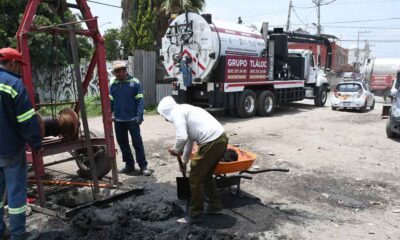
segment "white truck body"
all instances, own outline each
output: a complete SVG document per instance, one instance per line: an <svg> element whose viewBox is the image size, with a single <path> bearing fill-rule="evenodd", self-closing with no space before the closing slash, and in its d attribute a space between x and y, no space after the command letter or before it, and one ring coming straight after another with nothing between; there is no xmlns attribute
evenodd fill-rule
<svg viewBox="0 0 400 240"><path fill-rule="evenodd" d="M241 96L245 90L255 99L262 91L269 91L274 95L273 104L302 100L306 98L316 98L324 92L325 96L318 97L326 97L328 89L328 82L324 73L316 67L312 50L289 50L282 45L280 40L265 39L263 35L244 25L209 19L194 13L186 13L180 15L170 23L169 29L162 40L162 47L160 51L169 79L172 79L174 88L172 94L178 96L187 95L177 101L203 106L207 108L222 108L226 109L241 108ZM292 58L293 65L282 63L280 72L273 68L277 61L275 49L286 51L286 60ZM256 104L262 100L251 99L250 104ZM257 106L253 106L248 109L253 109ZM275 42L269 46L269 42ZM323 105L327 99L323 99ZM254 114L249 113L247 117ZM296 72L296 76L291 72Z"/></svg>

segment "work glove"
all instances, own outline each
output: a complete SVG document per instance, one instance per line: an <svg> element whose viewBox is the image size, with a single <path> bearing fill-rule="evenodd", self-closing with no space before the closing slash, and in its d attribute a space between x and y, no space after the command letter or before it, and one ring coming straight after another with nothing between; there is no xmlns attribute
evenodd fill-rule
<svg viewBox="0 0 400 240"><path fill-rule="evenodd" d="M176 156L177 157L183 155L180 153L176 153L173 149L174 148L169 149L168 152L169 152L171 156Z"/></svg>

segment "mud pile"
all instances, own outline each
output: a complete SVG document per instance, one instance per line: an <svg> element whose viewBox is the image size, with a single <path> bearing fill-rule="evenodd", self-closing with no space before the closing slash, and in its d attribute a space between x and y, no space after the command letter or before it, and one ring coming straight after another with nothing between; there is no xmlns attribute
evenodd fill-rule
<svg viewBox="0 0 400 240"><path fill-rule="evenodd" d="M48 231L42 231L38 239L45 240L76 240L80 239L91 240L127 240L129 239L142 240L162 239L160 240L191 239L235 240L238 239L258 239L260 238L250 237L245 234L225 231L219 229L227 229L236 223L231 216L212 217L206 218L206 225L194 226L178 224L176 220L180 217L184 216L185 203L181 201L176 200L175 192L173 186L160 186L155 184L146 188L145 194L138 196L133 196L124 200L115 203L111 206L103 208L92 207L81 211L64 226L47 226Z"/></svg>

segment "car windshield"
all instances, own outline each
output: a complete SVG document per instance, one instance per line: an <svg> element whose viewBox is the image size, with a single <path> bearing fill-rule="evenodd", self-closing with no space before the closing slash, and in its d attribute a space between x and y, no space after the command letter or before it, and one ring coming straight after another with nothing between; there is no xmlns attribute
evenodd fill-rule
<svg viewBox="0 0 400 240"><path fill-rule="evenodd" d="M347 83L345 84L339 84L337 87L337 91L342 92L357 92L361 90L362 90L362 88L360 84L352 83Z"/></svg>

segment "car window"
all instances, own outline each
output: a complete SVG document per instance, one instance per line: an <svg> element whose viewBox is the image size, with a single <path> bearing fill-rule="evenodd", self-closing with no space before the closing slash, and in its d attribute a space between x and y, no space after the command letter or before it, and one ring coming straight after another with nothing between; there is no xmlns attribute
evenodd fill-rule
<svg viewBox="0 0 400 240"><path fill-rule="evenodd" d="M345 84L341 84L337 85L337 91L342 92L356 92L360 90L362 90L362 88L360 84L352 83L347 83Z"/></svg>

